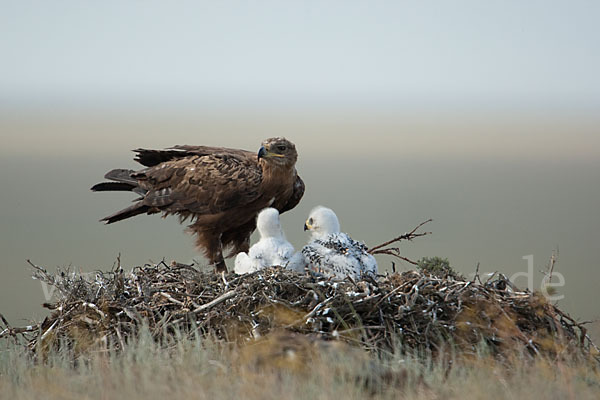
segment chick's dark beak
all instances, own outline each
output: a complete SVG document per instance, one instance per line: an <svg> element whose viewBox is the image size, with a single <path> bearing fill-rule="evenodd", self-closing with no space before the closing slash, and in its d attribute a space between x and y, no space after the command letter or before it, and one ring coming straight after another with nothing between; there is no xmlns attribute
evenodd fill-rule
<svg viewBox="0 0 600 400"><path fill-rule="evenodd" d="M304 229L303 227L304 231L307 231L309 229L306 223L304 225Z"/></svg>
<svg viewBox="0 0 600 400"><path fill-rule="evenodd" d="M258 152L258 159L263 158L266 154L267 152L264 146L260 147L260 148Z"/></svg>

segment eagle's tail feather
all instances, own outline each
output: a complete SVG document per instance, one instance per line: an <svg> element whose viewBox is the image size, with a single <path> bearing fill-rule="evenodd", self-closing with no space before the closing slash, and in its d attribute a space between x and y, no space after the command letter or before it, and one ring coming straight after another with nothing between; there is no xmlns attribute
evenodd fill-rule
<svg viewBox="0 0 600 400"><path fill-rule="evenodd" d="M101 219L102 222L109 224L125 219L141 214L146 213L150 210L150 206L140 203L136 203L131 206L121 210L116 213Z"/></svg>
<svg viewBox="0 0 600 400"><path fill-rule="evenodd" d="M132 184L137 186L137 180L131 176L136 171L125 169L113 169L105 174L104 178L107 179L119 182L124 182Z"/></svg>
<svg viewBox="0 0 600 400"><path fill-rule="evenodd" d="M124 182L103 182L95 185L90 189L93 191L132 191L137 187L132 184Z"/></svg>
<svg viewBox="0 0 600 400"><path fill-rule="evenodd" d="M124 169L113 169L106 174L105 178L115 182L103 182L95 185L90 189L93 191L130 191L138 194L142 196L146 194L148 191L140 187L137 180L131 176L136 171Z"/></svg>

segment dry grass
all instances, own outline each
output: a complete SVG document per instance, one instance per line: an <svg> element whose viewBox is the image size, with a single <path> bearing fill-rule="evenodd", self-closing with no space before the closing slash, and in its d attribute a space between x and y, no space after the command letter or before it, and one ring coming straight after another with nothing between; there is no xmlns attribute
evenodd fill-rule
<svg viewBox="0 0 600 400"><path fill-rule="evenodd" d="M199 340L181 340L158 345L146 329L138 339L119 352L99 352L74 361L66 350L50 354L45 363L36 363L22 348L13 346L0 352L0 398L21 399L41 398L48 399L185 399L330 399L334 398L355 399L371 398L384 399L401 397L407 399L504 399L527 398L562 399L597 399L600 395L600 372L576 362L515 358L508 364L501 364L487 355L485 348L480 348L479 357L471 359L436 359L405 355L382 359L362 350L341 343L312 340L303 335L275 334L246 346L225 346Z"/></svg>

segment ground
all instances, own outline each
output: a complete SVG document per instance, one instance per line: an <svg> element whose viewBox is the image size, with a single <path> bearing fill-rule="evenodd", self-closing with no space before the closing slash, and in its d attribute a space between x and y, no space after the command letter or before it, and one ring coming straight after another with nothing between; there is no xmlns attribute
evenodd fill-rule
<svg viewBox="0 0 600 400"><path fill-rule="evenodd" d="M169 399L329 399L333 398L356 399L372 398L437 399L503 399L526 398L561 399L565 398L596 399L600 396L600 372L575 363L562 361L514 359L503 364L489 358L482 349L479 356L469 360L433 360L427 357L395 356L388 359L382 359L358 350L350 351L345 347L333 347L317 352L309 351L312 347L301 341L287 347L281 343L281 338L266 341L257 346L225 348L206 342L183 340L166 347L158 345L143 334L140 340L130 345L120 354L97 353L86 359L73 363L65 353L51 355L45 363L37 364L22 352L22 348L13 346L0 352L0 398L23 399L39 398L50 399L104 399L125 398L134 400Z"/></svg>

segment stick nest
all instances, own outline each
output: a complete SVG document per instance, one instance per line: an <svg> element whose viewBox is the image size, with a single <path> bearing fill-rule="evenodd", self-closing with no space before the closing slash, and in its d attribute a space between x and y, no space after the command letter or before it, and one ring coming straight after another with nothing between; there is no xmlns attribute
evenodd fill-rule
<svg viewBox="0 0 600 400"><path fill-rule="evenodd" d="M120 266L111 271L84 275L66 271L51 274L36 266L34 277L57 288L57 301L43 305L52 310L52 314L39 324L23 328L12 328L3 318L4 328L0 327L0 337L19 337L33 350L67 347L79 352L100 348L122 349L145 325L156 340L183 335L240 343L281 330L316 336L326 340L341 340L379 352L415 351L436 354L452 348L463 354L475 354L483 342L497 356L503 357L513 353L554 357L571 356L596 357L598 350L586 334L586 329L539 294L519 290L500 273L485 281L436 276L423 271L411 271L357 281L333 281L276 267L241 276L200 271L192 265L162 263L135 268L126 274Z"/></svg>

